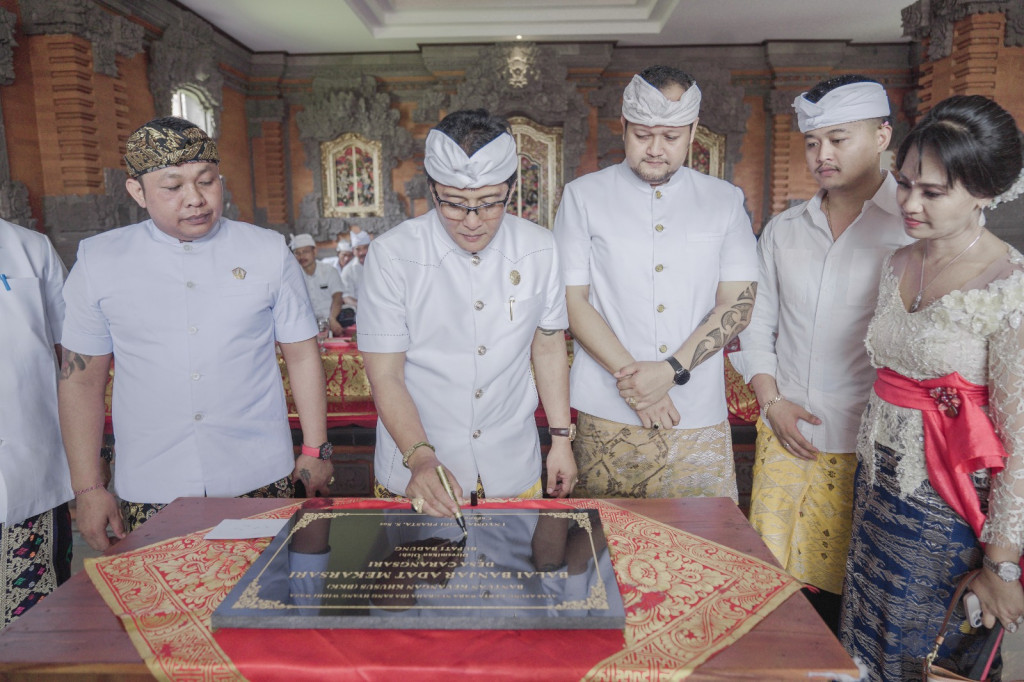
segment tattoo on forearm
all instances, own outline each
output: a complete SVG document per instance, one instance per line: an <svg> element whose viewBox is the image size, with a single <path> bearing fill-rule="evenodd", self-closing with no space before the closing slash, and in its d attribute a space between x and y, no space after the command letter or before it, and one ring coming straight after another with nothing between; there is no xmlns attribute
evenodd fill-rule
<svg viewBox="0 0 1024 682"><path fill-rule="evenodd" d="M538 331L542 334L546 336L552 336L564 332L564 330L556 329L547 329L538 327Z"/></svg>
<svg viewBox="0 0 1024 682"><path fill-rule="evenodd" d="M80 354L73 351L64 351L62 362L60 376L60 380L66 380L76 371L83 371L94 356L89 356Z"/></svg>
<svg viewBox="0 0 1024 682"><path fill-rule="evenodd" d="M699 342L691 360L690 367L695 367L716 353L736 337L741 330L745 328L751 317L758 283L754 282L737 297L736 302L722 314L718 326L710 330L705 338ZM710 319L710 312L702 324Z"/></svg>
<svg viewBox="0 0 1024 682"><path fill-rule="evenodd" d="M311 478L311 472L307 469L303 468L299 470L299 475L304 485L308 486L310 482Z"/></svg>

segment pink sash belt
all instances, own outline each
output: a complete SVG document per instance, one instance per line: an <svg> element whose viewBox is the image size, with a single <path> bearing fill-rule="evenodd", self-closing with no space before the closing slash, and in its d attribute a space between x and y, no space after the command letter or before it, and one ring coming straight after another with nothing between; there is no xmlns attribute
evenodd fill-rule
<svg viewBox="0 0 1024 682"><path fill-rule="evenodd" d="M1007 454L989 418L981 408L988 404L988 387L970 383L956 372L939 378L919 381L906 377L887 368L878 369L874 390L879 397L893 405L921 410L923 423L925 460L930 483L939 495L980 535L985 520L970 474L986 467L994 474L1003 469Z"/></svg>

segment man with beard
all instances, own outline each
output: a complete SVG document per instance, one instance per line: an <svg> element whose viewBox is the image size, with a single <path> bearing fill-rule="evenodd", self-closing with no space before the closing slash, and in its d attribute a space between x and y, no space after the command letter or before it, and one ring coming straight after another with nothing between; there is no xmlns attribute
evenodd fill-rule
<svg viewBox="0 0 1024 682"><path fill-rule="evenodd" d="M620 164L577 179L566 186L554 228L566 283L570 328L577 342L569 395L580 416L574 450L579 469L577 494L588 497L647 497L726 496L738 499L725 394L722 348L748 324L755 297L757 270L755 243L741 190L728 183L684 167L697 125L701 93L691 76L677 69L654 65L633 78L624 92L622 115L626 159Z"/></svg>

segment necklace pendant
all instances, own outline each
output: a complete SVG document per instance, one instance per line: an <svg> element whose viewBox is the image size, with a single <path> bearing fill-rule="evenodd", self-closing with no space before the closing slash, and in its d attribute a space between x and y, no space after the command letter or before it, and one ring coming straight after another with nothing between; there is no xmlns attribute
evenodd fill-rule
<svg viewBox="0 0 1024 682"><path fill-rule="evenodd" d="M913 313L917 311L922 299L923 292L919 292L913 301L910 307L909 312Z"/></svg>

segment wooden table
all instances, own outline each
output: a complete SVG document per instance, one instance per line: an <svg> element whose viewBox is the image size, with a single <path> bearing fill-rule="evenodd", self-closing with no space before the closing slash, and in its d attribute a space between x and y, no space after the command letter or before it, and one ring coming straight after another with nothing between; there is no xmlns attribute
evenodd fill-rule
<svg viewBox="0 0 1024 682"><path fill-rule="evenodd" d="M153 679L126 634L83 570L0 634L0 679L33 681L94 680L112 681ZM856 677L858 670L804 597L796 593L742 638L699 667L688 680L807 680L809 672L833 671ZM612 500L615 505L773 563L771 554L735 505L723 497L650 500ZM224 518L239 518L278 508L286 503L281 500L252 499L181 498L108 551L112 554L134 549L215 525Z"/></svg>

